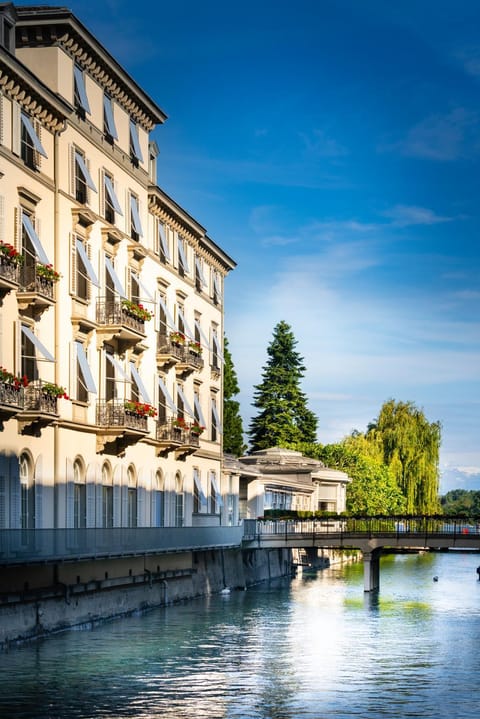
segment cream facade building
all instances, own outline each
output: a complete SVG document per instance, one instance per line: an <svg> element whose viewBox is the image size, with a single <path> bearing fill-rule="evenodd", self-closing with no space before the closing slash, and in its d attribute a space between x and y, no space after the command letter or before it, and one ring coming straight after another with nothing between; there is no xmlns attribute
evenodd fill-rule
<svg viewBox="0 0 480 719"><path fill-rule="evenodd" d="M149 97L71 12L63 8L2 6L0 10L0 290L2 301L0 309L0 529L151 527L237 525L238 505L230 476L222 476L222 364L224 279L236 264L209 236L205 229L156 184L157 147L149 134L167 119L162 109Z"/></svg>
<svg viewBox="0 0 480 719"><path fill-rule="evenodd" d="M339 514L346 510L346 489L351 480L346 473L325 467L321 461L306 457L300 452L279 447L264 449L238 459L226 456L224 471L229 482L238 485L239 507L239 515L241 519L255 519L263 516L269 510L326 511Z"/></svg>

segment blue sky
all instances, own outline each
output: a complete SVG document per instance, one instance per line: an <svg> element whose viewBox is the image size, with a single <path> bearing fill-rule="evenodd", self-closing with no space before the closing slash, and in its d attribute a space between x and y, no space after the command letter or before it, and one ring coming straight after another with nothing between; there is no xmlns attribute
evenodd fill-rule
<svg viewBox="0 0 480 719"><path fill-rule="evenodd" d="M354 429L364 430L388 398L416 402L430 420L443 422L442 491L455 487L480 488L480 286L479 282L480 38L480 4L475 0L403 0L400 4L381 0L265 0L234 2L178 0L174 3L116 0L99 0L94 4L75 0L68 5L170 117L154 134L160 149L158 184L196 218L239 265L226 282L226 330L241 387L240 399L246 428L254 410L251 406L252 387L259 382L273 328L281 319L290 322L308 370L302 385L319 420L318 437L321 443L337 441Z"/></svg>

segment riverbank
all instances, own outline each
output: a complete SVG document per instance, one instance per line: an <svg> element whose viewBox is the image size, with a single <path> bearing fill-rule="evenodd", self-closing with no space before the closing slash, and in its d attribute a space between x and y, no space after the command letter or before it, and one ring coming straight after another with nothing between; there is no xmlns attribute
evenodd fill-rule
<svg viewBox="0 0 480 719"><path fill-rule="evenodd" d="M213 549L207 551L191 552L58 564L4 568L1 584L0 619L0 649L78 627L92 626L137 612L221 592L225 589L243 589L263 581L291 575L292 564L290 551L285 549L265 550Z"/></svg>

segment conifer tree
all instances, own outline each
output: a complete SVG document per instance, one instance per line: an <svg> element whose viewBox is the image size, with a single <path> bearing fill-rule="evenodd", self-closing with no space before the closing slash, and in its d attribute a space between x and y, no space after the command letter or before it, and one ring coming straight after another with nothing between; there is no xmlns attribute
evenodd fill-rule
<svg viewBox="0 0 480 719"><path fill-rule="evenodd" d="M228 341L226 337L224 339L224 394L223 417L223 449L225 453L231 454L237 457L242 455L246 449L243 439L243 427L239 402L233 399L240 391L239 385L232 358L228 345Z"/></svg>
<svg viewBox="0 0 480 719"><path fill-rule="evenodd" d="M274 329L272 341L267 349L268 359L262 374L262 382L255 386L253 406L261 411L250 421L249 436L251 441L250 452L275 446L288 447L300 442L316 442L317 417L308 409L306 397L300 387L300 381L303 377L306 369L303 363L303 359L295 349L297 342L290 326L282 320Z"/></svg>

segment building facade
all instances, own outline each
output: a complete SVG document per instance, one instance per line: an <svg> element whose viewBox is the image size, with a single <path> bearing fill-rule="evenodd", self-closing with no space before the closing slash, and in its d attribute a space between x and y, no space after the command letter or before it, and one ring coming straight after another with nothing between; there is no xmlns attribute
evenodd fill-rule
<svg viewBox="0 0 480 719"><path fill-rule="evenodd" d="M157 145L149 135L167 119L165 114L68 9L0 5L0 10L0 366L0 529L167 527L238 524L238 517L222 479L222 367L224 278L236 263L210 238L205 229L156 184Z"/></svg>
<svg viewBox="0 0 480 719"><path fill-rule="evenodd" d="M297 510L310 512L327 511L338 514L346 510L346 487L351 480L346 473L325 467L321 461L306 457L297 451L276 447L254 452L250 455L237 459L230 457L225 459L224 470L225 475L224 484L238 486L239 508L240 519L254 519L264 516L268 510Z"/></svg>

